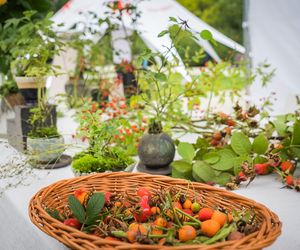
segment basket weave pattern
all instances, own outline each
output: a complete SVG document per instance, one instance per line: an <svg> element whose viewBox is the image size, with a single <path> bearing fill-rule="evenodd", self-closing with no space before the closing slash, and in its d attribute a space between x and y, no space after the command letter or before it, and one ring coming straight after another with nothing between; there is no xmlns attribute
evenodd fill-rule
<svg viewBox="0 0 300 250"><path fill-rule="evenodd" d="M29 206L29 215L32 222L39 228L47 234L55 238L67 246L73 249L94 249L145 250L149 249L158 250L176 249L177 250L191 250L200 249L204 250L213 249L261 249L272 244L281 232L281 223L276 215L264 206L254 201L224 190L200 183L190 183L185 180L172 178L164 176L150 175L142 173L133 173L117 172L111 173L96 174L59 181L40 190L31 200ZM57 209L61 212L67 203L67 197L77 189L84 188L89 191L98 191L121 192L126 191L134 196L137 186L147 187L151 190L156 190L161 187L173 186L184 191L188 190L188 195L193 197L195 191L201 199L201 203L210 207L218 205L223 207L230 211L233 209L239 210L243 208L255 209L258 219L261 224L259 230L239 240L222 242L211 245L199 245L173 246L143 245L102 239L97 236L86 234L74 228L67 226L53 218L45 211L45 208Z"/></svg>

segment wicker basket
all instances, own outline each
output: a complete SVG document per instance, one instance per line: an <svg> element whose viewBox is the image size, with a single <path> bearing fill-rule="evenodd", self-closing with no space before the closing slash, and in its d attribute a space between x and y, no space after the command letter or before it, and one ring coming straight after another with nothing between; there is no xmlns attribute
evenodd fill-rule
<svg viewBox="0 0 300 250"><path fill-rule="evenodd" d="M142 173L134 173L117 172L109 173L96 174L59 181L39 191L31 200L29 206L29 215L32 222L43 231L61 242L72 249L118 249L127 250L138 249L142 250L151 249L156 250L161 249L165 250L170 249L192 250L199 249L205 250L210 249L261 249L272 244L281 232L281 223L276 215L264 206L254 201L224 190L207 185L198 183L189 184L186 180L176 179L164 176L150 175ZM156 191L159 187L174 186L186 191L189 185L188 193L191 197L194 193L193 189L199 193L203 203L209 206L213 206L217 204L229 210L233 209L252 208L257 212L258 219L261 224L259 231L252 233L240 240L223 242L210 245L190 245L174 247L166 246L151 245L131 244L124 242L106 240L95 236L86 234L76 229L67 226L53 218L45 211L45 207L60 210L66 205L68 195L72 194L75 189L84 188L88 190L118 192L126 190L134 195L137 186L143 186Z"/></svg>

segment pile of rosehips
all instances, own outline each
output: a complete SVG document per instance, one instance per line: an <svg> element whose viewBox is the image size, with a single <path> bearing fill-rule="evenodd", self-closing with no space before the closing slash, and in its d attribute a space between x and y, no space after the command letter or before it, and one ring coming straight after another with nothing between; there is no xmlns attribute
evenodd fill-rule
<svg viewBox="0 0 300 250"><path fill-rule="evenodd" d="M257 230L259 226L254 212L245 209L238 212L233 210L231 211L224 209L209 207L200 203L196 196L192 198L185 193L179 192L173 188L162 188L157 191L151 191L144 187L138 187L135 195L127 193L89 193L82 189L74 191L74 195L69 196L69 204L62 214L57 211L53 211L49 210L48 213L68 226L73 227L87 233L95 235L106 239L134 243L168 245L197 244L212 244L216 242L227 240L238 240ZM88 212L93 211L98 211L96 216L92 217Z"/></svg>

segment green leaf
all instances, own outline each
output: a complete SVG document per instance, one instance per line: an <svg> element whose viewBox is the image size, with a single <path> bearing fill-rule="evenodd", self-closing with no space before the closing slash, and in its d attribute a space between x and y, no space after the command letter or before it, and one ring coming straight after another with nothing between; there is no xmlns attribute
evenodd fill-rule
<svg viewBox="0 0 300 250"><path fill-rule="evenodd" d="M159 37L165 36L164 35L169 33L169 31L168 30L164 30L162 31L158 34L158 38Z"/></svg>
<svg viewBox="0 0 300 250"><path fill-rule="evenodd" d="M179 160L180 161L176 161L172 162L171 167L172 165L172 177L175 178L179 178L191 180L193 179L192 176L192 165L189 163L185 161Z"/></svg>
<svg viewBox="0 0 300 250"><path fill-rule="evenodd" d="M300 121L298 120L296 121L295 122L295 123L293 127L293 131L291 145L300 145Z"/></svg>
<svg viewBox="0 0 300 250"><path fill-rule="evenodd" d="M219 157L220 155L220 160L216 163L212 165L212 168L216 169L214 170L224 171L231 170L229 169L233 168L236 164L237 166L236 161L238 158L238 157L232 150L228 149L223 149L219 151L218 150Z"/></svg>
<svg viewBox="0 0 300 250"><path fill-rule="evenodd" d="M251 150L251 143L249 139L246 135L241 132L234 132L231 138L231 146L235 153L239 155L246 155L250 154Z"/></svg>
<svg viewBox="0 0 300 250"><path fill-rule="evenodd" d="M210 152L203 155L203 160L207 163L212 164L216 163L220 160L220 156L215 152Z"/></svg>
<svg viewBox="0 0 300 250"><path fill-rule="evenodd" d="M233 172L235 176L239 174L242 170L242 167L240 165L236 165L235 167L234 165Z"/></svg>
<svg viewBox="0 0 300 250"><path fill-rule="evenodd" d="M264 135L265 134L261 134L254 138L254 140L252 146L253 151L258 154L263 154L267 151L269 144L268 140L267 139Z"/></svg>
<svg viewBox="0 0 300 250"><path fill-rule="evenodd" d="M177 19L173 17L169 17L169 21L176 22L177 22Z"/></svg>
<svg viewBox="0 0 300 250"><path fill-rule="evenodd" d="M166 75L162 73L156 73L155 76L156 79L162 82L165 82L167 79Z"/></svg>
<svg viewBox="0 0 300 250"><path fill-rule="evenodd" d="M87 216L86 224L90 224L93 219L98 216L98 215L103 207L105 202L105 197L103 193L97 192L99 193L94 193L87 203L86 212L86 218Z"/></svg>
<svg viewBox="0 0 300 250"><path fill-rule="evenodd" d="M68 199L68 203L71 210L76 219L78 219L79 222L84 223L85 221L86 213L83 206L82 205L78 200L79 199L76 199L74 195L69 195Z"/></svg>
<svg viewBox="0 0 300 250"><path fill-rule="evenodd" d="M253 163L255 164L259 164L267 162L267 159L261 156L258 156L254 158Z"/></svg>
<svg viewBox="0 0 300 250"><path fill-rule="evenodd" d="M184 142L182 142L178 145L177 149L178 153L183 159L185 161L189 163L192 163L193 159L195 155L195 150L192 144Z"/></svg>
<svg viewBox="0 0 300 250"><path fill-rule="evenodd" d="M213 169L206 163L202 161L197 161L193 166L193 176L195 180L200 182L205 181L203 182L213 181L215 177L216 177Z"/></svg>
<svg viewBox="0 0 300 250"><path fill-rule="evenodd" d="M196 149L199 148L203 149L204 147L205 149L209 147L209 143L204 139L199 137L198 138L195 144L194 145Z"/></svg>
<svg viewBox="0 0 300 250"><path fill-rule="evenodd" d="M226 172L223 172L214 178L214 182L222 186L225 186L230 180L232 175L231 174Z"/></svg>
<svg viewBox="0 0 300 250"><path fill-rule="evenodd" d="M208 30L203 30L202 32L201 30L200 36L202 39L207 40L209 41L213 39L212 33Z"/></svg>
<svg viewBox="0 0 300 250"><path fill-rule="evenodd" d="M59 213L57 209L52 210L48 208L47 207L46 211L49 215L55 219L60 220L58 221L63 221L62 218Z"/></svg>
<svg viewBox="0 0 300 250"><path fill-rule="evenodd" d="M274 126L279 136L285 136L286 134L287 127L286 122L286 116L284 115L280 115L282 116L278 116L275 118L277 119L272 122L271 122Z"/></svg>

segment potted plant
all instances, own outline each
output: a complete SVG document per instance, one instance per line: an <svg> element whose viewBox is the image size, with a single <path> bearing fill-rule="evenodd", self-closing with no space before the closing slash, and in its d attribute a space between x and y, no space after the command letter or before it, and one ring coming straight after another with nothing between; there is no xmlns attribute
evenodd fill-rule
<svg viewBox="0 0 300 250"><path fill-rule="evenodd" d="M42 104L38 107L32 108L30 109L31 114L29 119L29 123L31 127L31 129L27 136L27 149L31 160L38 162L36 163L46 164L56 162L62 155L65 149L64 145L64 141L63 137L59 133L54 123L53 125L53 117L51 117L51 110L52 106ZM50 125L47 126L47 119L51 118Z"/></svg>
<svg viewBox="0 0 300 250"><path fill-rule="evenodd" d="M5 25L6 29L10 31L12 37L7 43L9 42L8 50L11 56L11 69L21 93L24 97L26 103L33 104L37 103L38 99L43 96L45 87L45 81L47 76L52 75L56 75L59 67L51 64L52 58L61 51L64 44L52 28L53 22L51 21L52 13L50 13L44 18L39 20L33 19L37 13L34 11L24 11L24 16L18 19L11 19L7 20Z"/></svg>
<svg viewBox="0 0 300 250"><path fill-rule="evenodd" d="M131 98L131 105L134 106L141 104L145 106L144 112L151 118L148 131L141 139L139 143L138 152L140 160L139 171L161 174L171 174L171 168L169 164L173 161L175 153L175 146L173 140L165 133L171 129L173 124L180 125L184 122L190 120L185 110L183 104L187 99L191 106L198 101L199 95L199 85L196 78L192 78L190 81L186 81L180 73L174 71L174 67L178 66L181 59L177 58L173 52L174 62L170 64L166 59L171 55L174 44L178 42L178 35L183 30L189 29L185 20L179 22L174 18L169 19L178 26L176 34L172 39L172 43L164 55L160 64L153 62L153 65L146 70L142 69L138 69L139 81L141 92L140 94ZM145 51L137 60L136 65L141 65L142 61L155 58L159 55L150 51ZM169 34L169 30L164 30L157 36L160 37ZM194 37L190 33L191 38Z"/></svg>
<svg viewBox="0 0 300 250"><path fill-rule="evenodd" d="M79 137L84 141L88 139L89 146L86 150L78 154L73 158L72 167L75 175L89 174L94 172L117 171L124 170L135 161L126 153L122 146L115 143L115 138L119 133L118 129L124 121L123 118L108 118L104 121L102 109L97 109L94 102L91 109L86 109L86 107L78 113L77 118L80 124L77 135Z"/></svg>

